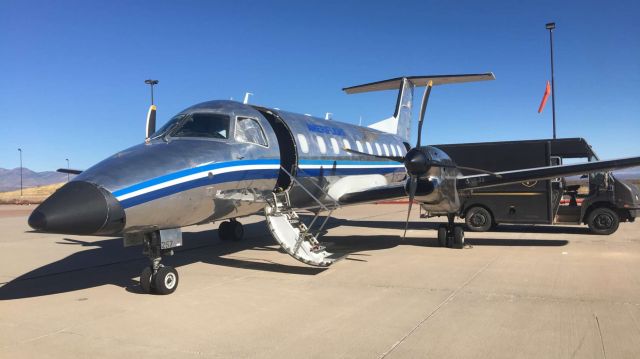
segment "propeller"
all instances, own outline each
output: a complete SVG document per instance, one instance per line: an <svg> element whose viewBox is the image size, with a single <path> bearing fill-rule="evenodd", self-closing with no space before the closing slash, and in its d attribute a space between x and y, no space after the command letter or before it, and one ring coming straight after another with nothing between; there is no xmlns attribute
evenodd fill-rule
<svg viewBox="0 0 640 359"><path fill-rule="evenodd" d="M430 80L426 86L420 109L419 116L417 138L416 146L407 152L404 160L404 164L409 175L409 203L405 225L405 229L403 235L403 240L406 236L407 230L413 202L417 188L417 181L419 176L425 174L434 163L430 163L425 153L420 150L422 133L422 127L424 122L424 118L429 98L433 84L433 81Z"/></svg>
<svg viewBox="0 0 640 359"><path fill-rule="evenodd" d="M156 130L156 109L157 109L155 105L151 105L149 108L147 116L146 127L146 134L145 138L148 139Z"/></svg>

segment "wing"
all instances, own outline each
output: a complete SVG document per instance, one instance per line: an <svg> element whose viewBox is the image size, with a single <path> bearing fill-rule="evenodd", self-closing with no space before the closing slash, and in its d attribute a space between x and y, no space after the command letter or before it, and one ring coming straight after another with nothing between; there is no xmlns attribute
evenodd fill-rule
<svg viewBox="0 0 640 359"><path fill-rule="evenodd" d="M632 167L640 166L640 157L627 158L568 165L542 167L499 172L495 173L500 177L494 175L486 174L458 177L457 180L457 189L461 190L490 187L528 181L543 180L561 177L584 174L594 172L607 171Z"/></svg>
<svg viewBox="0 0 640 359"><path fill-rule="evenodd" d="M82 170L71 169L61 168L56 171L60 173L71 174L77 175L83 172L82 171Z"/></svg>
<svg viewBox="0 0 640 359"><path fill-rule="evenodd" d="M341 196L338 200L341 204L351 204L373 202L381 200L386 200L405 197L407 196L404 183L375 188L364 191L347 193Z"/></svg>

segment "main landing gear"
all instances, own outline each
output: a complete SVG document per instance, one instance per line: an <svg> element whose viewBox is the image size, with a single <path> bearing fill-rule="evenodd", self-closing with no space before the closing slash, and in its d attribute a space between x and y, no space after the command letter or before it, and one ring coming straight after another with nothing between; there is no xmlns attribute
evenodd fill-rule
<svg viewBox="0 0 640 359"><path fill-rule="evenodd" d="M464 235L464 231L462 227L454 223L455 215L448 215L448 224L441 224L438 229L438 244L443 247L462 249L465 243Z"/></svg>
<svg viewBox="0 0 640 359"><path fill-rule="evenodd" d="M235 219L231 219L231 220L220 223L218 230L218 235L221 240L226 241L238 241L242 240L244 236L244 232L243 225Z"/></svg>
<svg viewBox="0 0 640 359"><path fill-rule="evenodd" d="M177 288L179 280L178 273L173 267L165 266L160 263L163 255L173 255L173 249L162 249L160 235L158 231L152 232L145 236L143 243L143 254L147 255L150 261L150 265L144 268L140 276L140 286L145 293L153 293L165 295L173 293Z"/></svg>

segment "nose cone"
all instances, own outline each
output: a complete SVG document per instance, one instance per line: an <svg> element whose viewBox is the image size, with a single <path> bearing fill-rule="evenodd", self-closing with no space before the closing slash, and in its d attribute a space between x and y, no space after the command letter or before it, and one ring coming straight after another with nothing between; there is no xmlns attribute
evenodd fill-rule
<svg viewBox="0 0 640 359"><path fill-rule="evenodd" d="M66 184L53 194L34 210L28 220L29 225L34 229L46 232L83 235L96 234L118 234L124 228L125 220L125 215L124 211L116 199L106 190L88 182L80 181L74 181Z"/></svg>
<svg viewBox="0 0 640 359"><path fill-rule="evenodd" d="M417 176L421 175L426 173L429 169L428 161L429 159L425 153L421 149L417 148L413 148L406 154L405 159L405 166L409 174Z"/></svg>

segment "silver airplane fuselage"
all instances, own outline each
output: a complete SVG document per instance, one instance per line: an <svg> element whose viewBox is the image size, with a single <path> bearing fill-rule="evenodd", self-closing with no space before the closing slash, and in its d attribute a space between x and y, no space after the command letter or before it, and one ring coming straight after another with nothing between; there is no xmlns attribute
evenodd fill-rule
<svg viewBox="0 0 640 359"><path fill-rule="evenodd" d="M29 221L33 228L46 231L74 234L114 234L144 232L181 227L260 213L276 188L287 189L293 185L289 173L319 200L327 202L339 199L345 193L360 191L406 181L406 171L404 165L395 161L350 153L345 147L374 155L405 156L408 145L398 136L372 129L278 110L251 106L231 101L210 101L187 108L178 115L183 119L199 114L217 114L228 120L227 138L207 138L174 135L181 122L140 144L119 152L83 172L53 195L35 211ZM454 188L440 187L456 181L445 181L444 176L456 177L452 169L431 168L425 177L430 185L418 190L416 197L425 203L433 203L436 207L445 202L457 201ZM238 128L238 120L255 119L264 135L264 142L247 140ZM293 186L290 193L292 205L299 208L308 205L313 199L309 194ZM434 157L446 157L445 153L430 147Z"/></svg>

